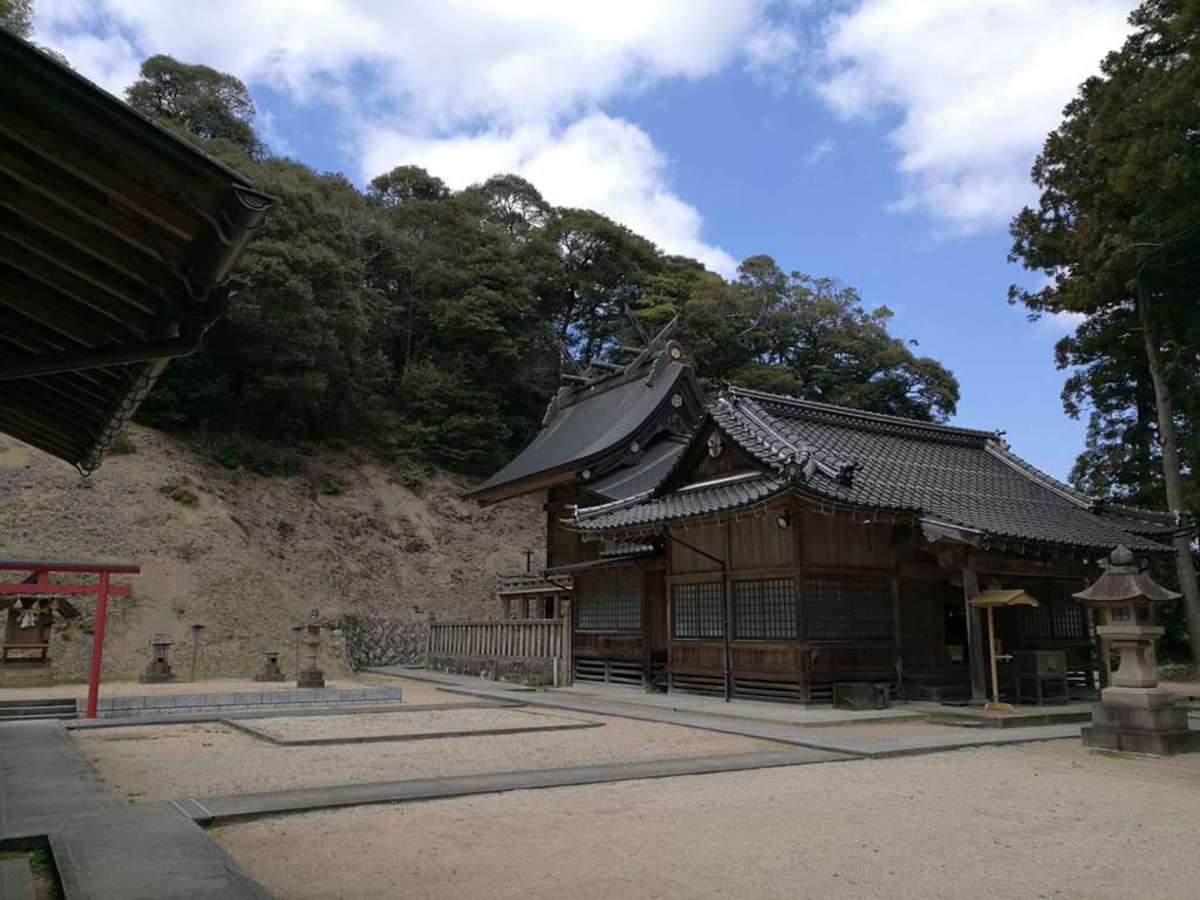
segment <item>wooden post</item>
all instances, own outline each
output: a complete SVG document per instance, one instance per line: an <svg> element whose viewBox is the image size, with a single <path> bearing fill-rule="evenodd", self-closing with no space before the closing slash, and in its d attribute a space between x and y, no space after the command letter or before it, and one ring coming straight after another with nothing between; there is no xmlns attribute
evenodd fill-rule
<svg viewBox="0 0 1200 900"><path fill-rule="evenodd" d="M571 597L565 595L561 600L559 605L562 625L561 654L563 674L560 680L560 686L570 686L573 682L573 661L572 657L573 651L572 643L573 637L573 605Z"/></svg>
<svg viewBox="0 0 1200 900"><path fill-rule="evenodd" d="M986 675L982 630L979 610L969 604L980 594L974 554L967 554L962 567L965 618L968 644L972 705L984 705L986 701Z"/></svg>
<svg viewBox="0 0 1200 900"><path fill-rule="evenodd" d="M999 705L1000 701L998 683L998 679L997 662L995 650L994 617L994 609L989 606L987 610L988 638L988 645L990 664L993 702Z"/></svg>
<svg viewBox="0 0 1200 900"><path fill-rule="evenodd" d="M86 718L93 719L97 717L98 690L101 674L104 636L105 632L109 582L109 572L99 572L94 629L86 709Z"/></svg>

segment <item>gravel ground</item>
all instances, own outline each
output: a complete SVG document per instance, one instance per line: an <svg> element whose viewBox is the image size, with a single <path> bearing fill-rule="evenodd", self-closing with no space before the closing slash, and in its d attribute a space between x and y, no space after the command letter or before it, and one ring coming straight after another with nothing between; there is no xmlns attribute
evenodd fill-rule
<svg viewBox="0 0 1200 900"><path fill-rule="evenodd" d="M416 896L427 898L608 898L619 896L666 898L924 898L1193 899L1200 883L1200 854L1195 853L1196 811L1200 806L1200 756L1155 760L1089 755L1076 740L889 759L515 793L305 814L229 825L213 833L220 843L282 900Z"/></svg>
<svg viewBox="0 0 1200 900"><path fill-rule="evenodd" d="M688 757L710 754L726 755L782 749L782 744L662 724L596 716L572 715L578 721L601 721L605 727L569 731L467 737L413 742L305 747L280 747L217 724L135 726L72 732L83 752L110 784L133 800L147 801L430 777Z"/></svg>
<svg viewBox="0 0 1200 900"><path fill-rule="evenodd" d="M474 709L423 711L331 716L300 716L250 720L251 724L258 730L280 740L291 740L393 736L406 736L447 732L476 731L483 733L496 729L545 727L578 724L589 720L534 711L510 709Z"/></svg>

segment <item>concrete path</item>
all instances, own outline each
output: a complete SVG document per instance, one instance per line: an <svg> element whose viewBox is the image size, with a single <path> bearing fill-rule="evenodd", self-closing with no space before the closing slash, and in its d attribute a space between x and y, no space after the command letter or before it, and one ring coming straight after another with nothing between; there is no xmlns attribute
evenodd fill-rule
<svg viewBox="0 0 1200 900"><path fill-rule="evenodd" d="M126 900L182 898L268 898L272 896L186 816L169 804L128 805L103 781L77 749L58 721L0 724L0 839L47 835L67 900Z"/></svg>
<svg viewBox="0 0 1200 900"><path fill-rule="evenodd" d="M692 758L434 778L188 799L173 802L181 812L204 824L218 824L232 820L350 806L441 799L479 794L737 771L850 760L852 756L804 748L791 748L786 750L722 756L709 756Z"/></svg>
<svg viewBox="0 0 1200 900"><path fill-rule="evenodd" d="M998 729L986 728L963 728L961 734L917 735L889 738L830 737L820 726L810 727L740 715L721 714L598 698L568 691L533 691L467 677L407 669L402 667L382 667L369 670L373 673L442 683L453 692L490 699L520 699L524 704L571 711L657 722L769 740L854 756L881 757L943 751L975 747L1080 737L1079 723ZM850 722L878 721L854 719Z"/></svg>

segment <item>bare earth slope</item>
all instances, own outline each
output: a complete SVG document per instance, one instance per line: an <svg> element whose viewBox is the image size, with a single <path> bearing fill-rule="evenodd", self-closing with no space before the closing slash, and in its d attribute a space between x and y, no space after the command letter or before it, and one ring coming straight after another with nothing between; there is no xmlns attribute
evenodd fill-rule
<svg viewBox="0 0 1200 900"><path fill-rule="evenodd" d="M105 677L136 677L147 660L149 635L166 632L177 640L176 671L186 675L190 625L207 625L198 675L210 677L249 675L257 668L261 649L283 650L286 671L292 657L290 628L317 607L325 617L358 610L407 617L490 617L496 613L491 596L495 572L524 569L523 548L541 546L541 510L537 497L483 509L460 497L468 481L438 473L416 492L404 487L388 466L335 453L305 458L305 472L291 478L270 478L226 469L196 454L186 442L147 428L130 427L138 453L112 456L86 483L66 464L0 435L0 556L22 558L114 559L140 562L144 573L132 579L134 598L113 601L106 647ZM84 664L79 628L56 629L56 671L61 679L81 678ZM183 504L161 492L165 481L185 475L197 499L194 505ZM329 472L340 476L345 490L333 496L319 490ZM90 623L91 602L80 603Z"/></svg>

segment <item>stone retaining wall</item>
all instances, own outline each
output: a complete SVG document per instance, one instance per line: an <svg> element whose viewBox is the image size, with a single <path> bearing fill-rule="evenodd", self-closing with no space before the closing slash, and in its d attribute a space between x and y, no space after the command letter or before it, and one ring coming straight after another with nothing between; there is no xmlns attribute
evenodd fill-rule
<svg viewBox="0 0 1200 900"><path fill-rule="evenodd" d="M418 665L424 663L429 636L429 619L405 619L367 614L345 614L329 623L331 627L339 631L344 645L343 655L353 672L376 666L401 665Z"/></svg>

